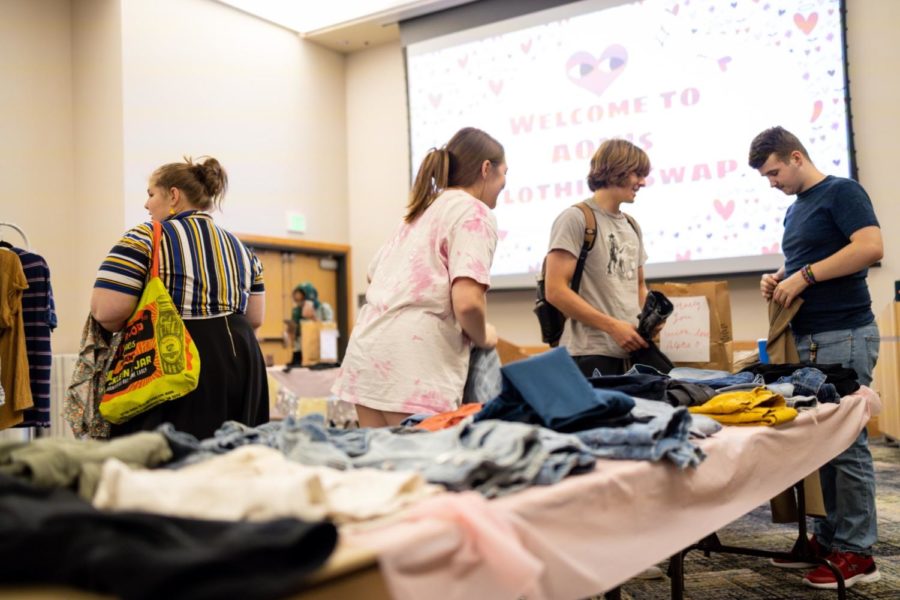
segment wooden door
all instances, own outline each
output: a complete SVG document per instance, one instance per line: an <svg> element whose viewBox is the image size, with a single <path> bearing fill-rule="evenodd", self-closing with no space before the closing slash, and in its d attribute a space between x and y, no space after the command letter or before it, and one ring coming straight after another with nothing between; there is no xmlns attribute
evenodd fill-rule
<svg viewBox="0 0 900 600"><path fill-rule="evenodd" d="M337 295L337 271L323 268L321 263L324 257L327 266L328 258L323 256L298 253L291 253L286 264L291 284L291 291L297 285L308 281L317 289L320 301L328 302L334 311L336 319Z"/></svg>
<svg viewBox="0 0 900 600"><path fill-rule="evenodd" d="M257 331L257 336L267 364L284 364L290 361L292 349L286 346L283 340L285 327L283 320L290 317L290 288L285 282L285 257L283 251L272 249L266 249L254 248L255 253L263 265L263 275L266 288L266 308L263 323Z"/></svg>
<svg viewBox="0 0 900 600"><path fill-rule="evenodd" d="M238 238L253 250L263 264L266 289L266 309L264 321L256 333L268 364L285 364L291 359L292 348L284 344L284 320L290 318L293 306L292 291L297 284L309 281L317 288L320 300L331 303L340 337L338 341L338 355L342 359L350 332L349 316L351 312L350 281L350 247L345 245L238 234Z"/></svg>

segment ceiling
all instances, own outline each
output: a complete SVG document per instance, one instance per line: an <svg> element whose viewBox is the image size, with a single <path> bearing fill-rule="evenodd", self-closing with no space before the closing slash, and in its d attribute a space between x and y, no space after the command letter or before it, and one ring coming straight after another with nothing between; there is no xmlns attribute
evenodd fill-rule
<svg viewBox="0 0 900 600"><path fill-rule="evenodd" d="M399 39L398 21L436 12L478 0L327 0L323 2L313 2L293 0L216 0L233 8L297 32L305 39L342 53L349 53Z"/></svg>

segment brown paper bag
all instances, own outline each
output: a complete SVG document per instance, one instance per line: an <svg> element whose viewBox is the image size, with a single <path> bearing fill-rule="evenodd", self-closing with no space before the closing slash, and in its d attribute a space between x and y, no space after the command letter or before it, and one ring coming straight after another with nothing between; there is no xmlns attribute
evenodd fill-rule
<svg viewBox="0 0 900 600"><path fill-rule="evenodd" d="M323 322L308 320L303 320L300 325L301 335L302 366L308 366L318 364L321 358L320 331L327 329L336 329L337 325L333 322Z"/></svg>
<svg viewBox="0 0 900 600"><path fill-rule="evenodd" d="M773 523L788 523L797 522L798 518L797 509L797 499L793 487L782 492L770 500ZM805 511L807 515L822 517L826 516L818 469L804 479Z"/></svg>
<svg viewBox="0 0 900 600"><path fill-rule="evenodd" d="M678 366L731 371L733 356L733 337L730 298L726 281L711 281L695 283L656 283L649 286L651 290L660 291L669 298L701 296L706 297L709 307L710 331L710 349L708 362L675 362Z"/></svg>

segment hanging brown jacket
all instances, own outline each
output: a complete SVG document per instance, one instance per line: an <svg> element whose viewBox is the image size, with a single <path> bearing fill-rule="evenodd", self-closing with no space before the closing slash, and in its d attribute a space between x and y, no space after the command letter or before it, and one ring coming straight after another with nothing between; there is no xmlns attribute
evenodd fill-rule
<svg viewBox="0 0 900 600"><path fill-rule="evenodd" d="M789 327L791 319L796 314L803 302L802 298L795 298L790 308L785 308L773 300L769 300L768 306L769 318L769 329L766 349L770 364L778 364L799 363L799 357L793 335ZM732 372L737 373L760 362L758 349L733 364Z"/></svg>
<svg viewBox="0 0 900 600"><path fill-rule="evenodd" d="M793 300L788 309L771 299L768 304L769 322L769 330L766 349L770 364L795 364L800 362L798 353L792 332L789 326L792 319L796 314L803 302L799 297Z"/></svg>

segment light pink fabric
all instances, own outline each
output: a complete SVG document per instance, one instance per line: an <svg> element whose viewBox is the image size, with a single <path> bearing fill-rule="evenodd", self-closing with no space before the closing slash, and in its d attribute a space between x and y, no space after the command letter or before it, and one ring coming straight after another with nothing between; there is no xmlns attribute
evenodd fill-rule
<svg viewBox="0 0 900 600"><path fill-rule="evenodd" d="M441 598L445 600L467 600L471 598L510 598L531 597L530 592L535 589L544 566L525 546L505 514L474 491L457 494L446 494L420 502L404 515L401 523L363 533L348 533L342 529L341 536L352 544L380 548L380 565L394 598Z"/></svg>
<svg viewBox="0 0 900 600"><path fill-rule="evenodd" d="M460 403L467 373L470 346L453 314L451 298L451 285L458 278L470 278L486 286L490 284L489 273L497 240L496 219L485 204L461 190L446 190L414 223L402 225L376 256L369 270L370 284L366 293L366 305L361 309L342 364L342 372L332 391L342 400L380 410L408 413L440 413L456 409Z"/></svg>
<svg viewBox="0 0 900 600"><path fill-rule="evenodd" d="M327 397L331 394L330 390L338 376L340 370L336 368L314 370L307 368L295 368L288 372L284 372L281 366L267 368L267 374L274 379L295 397Z"/></svg>
<svg viewBox="0 0 900 600"><path fill-rule="evenodd" d="M871 417L880 411L880 398L865 386L857 394L801 414L795 421L778 427L727 427L701 444L708 457L698 468L682 471L667 463L599 460L593 473L568 478L553 486L534 488L488 503L494 518L503 518L513 526L525 552L538 559L545 568L537 586L526 595L531 600L542 598L561 600L582 598L610 589L740 517L809 474L848 447ZM486 563L472 570L469 549L476 546L459 538L471 534L471 529L418 519L415 524L399 523L365 535L347 534L345 541L368 546L380 553L382 570L397 600L432 597L436 589L452 598L480 597L517 599L517 590L500 593L502 575ZM438 546L443 549L438 561L420 564L418 569L401 568L404 558ZM495 593L481 595L480 588L493 581ZM451 503L460 496L450 495L446 502Z"/></svg>

